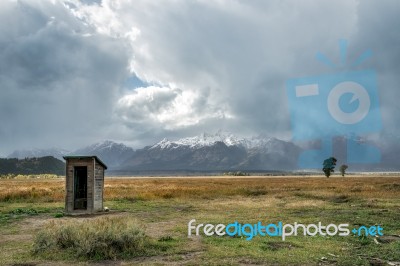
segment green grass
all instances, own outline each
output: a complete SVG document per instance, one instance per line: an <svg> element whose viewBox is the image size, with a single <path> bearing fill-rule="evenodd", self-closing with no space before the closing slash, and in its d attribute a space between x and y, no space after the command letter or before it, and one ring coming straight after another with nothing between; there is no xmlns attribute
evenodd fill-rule
<svg viewBox="0 0 400 266"><path fill-rule="evenodd" d="M59 207L49 206L51 205L40 205L36 206L28 204L26 204L23 208L23 204L1 204L2 208L0 210L0 226L10 226L15 222L32 216L47 215L54 215L58 214L59 215L63 213L63 208Z"/></svg>

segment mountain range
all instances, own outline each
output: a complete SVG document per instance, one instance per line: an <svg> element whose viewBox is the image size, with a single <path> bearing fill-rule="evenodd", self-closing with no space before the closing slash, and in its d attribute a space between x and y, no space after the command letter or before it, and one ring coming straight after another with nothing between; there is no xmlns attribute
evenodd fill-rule
<svg viewBox="0 0 400 266"><path fill-rule="evenodd" d="M215 134L204 133L198 136L179 139L174 141L166 139L149 146L135 150L121 143L106 141L88 146L71 152L61 149L54 148L50 149L18 150L10 154L7 158L26 158L52 156L59 159L66 155L95 155L105 162L111 171L121 171L125 172L140 171L186 170L190 171L241 170L290 170L296 168L296 161L300 148L293 143L264 136L249 138L240 138L229 133L219 132Z"/></svg>
<svg viewBox="0 0 400 266"><path fill-rule="evenodd" d="M231 134L223 133L214 134L203 134L199 136L172 141L165 139L153 145L135 151L133 155L121 165L121 170L129 171L134 170L194 170L198 171L209 170L291 170L296 168L296 163L300 148L290 142L283 141L275 138L270 138L261 136L253 138L239 138Z"/></svg>
<svg viewBox="0 0 400 266"><path fill-rule="evenodd" d="M246 138L238 137L230 133L220 131L215 134L204 133L197 136L172 140L164 139L152 145L135 150L121 143L106 141L88 146L71 152L59 149L14 151L7 158L21 158L52 156L61 160L63 155L95 155L105 162L111 172L128 174L133 172L142 171L230 171L238 170L249 171L269 171L274 170L285 171L298 169L297 163L299 155L304 148L299 146L294 143L262 135L256 137ZM382 164L361 168L357 166L351 168L355 170L400 170L399 164L394 160L397 150L387 149L382 155Z"/></svg>

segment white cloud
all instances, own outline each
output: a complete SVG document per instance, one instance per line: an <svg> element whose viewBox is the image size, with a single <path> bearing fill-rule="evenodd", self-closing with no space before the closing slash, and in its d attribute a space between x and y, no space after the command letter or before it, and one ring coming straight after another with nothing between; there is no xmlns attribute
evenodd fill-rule
<svg viewBox="0 0 400 266"><path fill-rule="evenodd" d="M125 95L119 99L116 108L116 116L129 125L162 128L169 130L175 130L184 127L192 126L200 123L200 120L214 118L221 119L225 118L225 114L216 108L212 108L202 109L202 107L207 106L207 95L201 95L189 90L184 91L176 88L151 86L144 88L138 88L131 92Z"/></svg>

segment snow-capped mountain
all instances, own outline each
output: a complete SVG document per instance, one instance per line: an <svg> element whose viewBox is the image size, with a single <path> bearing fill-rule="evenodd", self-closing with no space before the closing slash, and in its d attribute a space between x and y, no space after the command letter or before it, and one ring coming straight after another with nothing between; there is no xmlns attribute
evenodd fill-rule
<svg viewBox="0 0 400 266"><path fill-rule="evenodd" d="M204 133L197 136L172 140L164 139L154 144L135 151L126 145L109 141L100 142L72 152L59 149L39 149L15 151L7 157L12 158L21 158L51 156L61 159L65 155L96 155L106 164L111 171L116 170L127 173L137 171L189 170L202 171L249 170L291 170L298 169L297 163L299 154L304 150L315 148L313 143L301 147L291 142L269 137L264 135L248 138L238 137L231 133L219 131L215 134ZM386 145L381 144L376 146L382 150L382 162L375 165L351 165L352 170L400 170L396 157L400 150L400 145ZM345 161L346 148L344 140L337 139L334 143L333 153L341 163ZM371 144L375 143L371 140Z"/></svg>
<svg viewBox="0 0 400 266"><path fill-rule="evenodd" d="M120 167L125 171L136 170L244 170L283 170L296 169L297 157L301 149L292 143L273 138L262 136L250 138L242 138L226 132L219 132L215 134L210 134L204 133L198 136L180 139L173 141L165 139L155 144L136 151L137 152Z"/></svg>
<svg viewBox="0 0 400 266"><path fill-rule="evenodd" d="M135 152L133 149L121 143L116 143L112 141L107 141L96 143L91 145L77 150L68 155L94 155L99 157L108 167L112 169L117 167L123 162L127 159L131 157Z"/></svg>
<svg viewBox="0 0 400 266"><path fill-rule="evenodd" d="M186 146L192 148L200 148L213 145L218 142L222 142L227 146L241 146L246 147L249 145L249 141L244 138L239 138L228 132L222 132L220 131L215 134L203 133L198 136L179 139L175 141L171 141L165 138L159 142L150 147L150 149L159 148L163 149L168 148L172 148L182 146Z"/></svg>
<svg viewBox="0 0 400 266"><path fill-rule="evenodd" d="M62 158L64 155L70 153L66 150L55 148L51 148L49 149L42 149L22 150L17 150L8 155L7 158L17 158L19 159L39 157L52 156L60 160L64 160Z"/></svg>
<svg viewBox="0 0 400 266"><path fill-rule="evenodd" d="M161 148L161 149L172 148L182 146L186 146L192 148L200 148L213 145L218 142L222 142L227 146L239 146L248 149L254 148L275 149L281 147L276 147L277 143L288 143L277 139L262 135L250 138L237 137L233 134L228 132L219 131L215 134L203 133L201 135L197 136L179 139L175 141L171 141L165 138L159 142L150 147L150 149Z"/></svg>
<svg viewBox="0 0 400 266"><path fill-rule="evenodd" d="M116 143L112 141L105 141L93 144L83 148L70 152L58 149L17 151L8 156L20 158L33 157L52 156L62 160L62 156L67 155L96 155L112 170L132 171L145 170L199 170L203 171L222 170L287 170L296 168L297 157L301 149L292 143L273 138L262 136L247 138L238 137L231 133L219 131L215 134L204 133L200 135L176 140L170 140L164 139L155 144L135 151L131 148L121 143Z"/></svg>

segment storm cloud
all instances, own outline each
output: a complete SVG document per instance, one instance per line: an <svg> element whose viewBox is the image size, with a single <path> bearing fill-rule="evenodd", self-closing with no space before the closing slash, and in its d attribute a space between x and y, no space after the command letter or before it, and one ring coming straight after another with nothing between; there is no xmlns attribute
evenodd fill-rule
<svg viewBox="0 0 400 266"><path fill-rule="evenodd" d="M0 154L5 155L16 149L35 147L45 148L56 146L71 150L83 145L106 139L124 142L136 147L141 147L166 137L182 137L224 129L240 135L266 134L286 139L291 137L290 120L285 85L286 79L338 72L314 59L318 50L335 62L340 61L338 39L348 40L348 62L354 61L364 50L371 49L374 56L353 70L374 69L377 73L384 132L399 132L400 121L396 116L399 112L400 34L398 30L400 4L397 0L371 1L224 1L184 1L112 0L94 1L21 1L0 1L0 97L1 141Z"/></svg>

